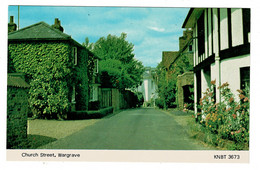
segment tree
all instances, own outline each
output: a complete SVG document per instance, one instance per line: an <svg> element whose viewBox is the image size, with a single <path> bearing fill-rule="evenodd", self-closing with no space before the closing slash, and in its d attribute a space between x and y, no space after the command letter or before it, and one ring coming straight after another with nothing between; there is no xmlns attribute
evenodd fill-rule
<svg viewBox="0 0 260 170"><path fill-rule="evenodd" d="M171 64L170 68L165 68L162 63L158 64L158 65L156 69L156 73L158 78L158 92L159 98L157 102L157 105L162 108L166 109L169 107L176 107L177 105L177 90L178 92L177 83L177 79L178 75L181 75L186 72L191 71L193 70L193 66L190 62L189 57L190 59L189 55L180 55L175 62ZM193 91L193 87L188 90ZM189 99L193 100L193 97ZM193 102L190 103L193 104Z"/></svg>
<svg viewBox="0 0 260 170"><path fill-rule="evenodd" d="M92 48L93 53L101 58L99 62L99 68L101 76L101 82L103 87L113 87L122 90L126 88L132 88L137 87L141 84L142 76L144 69L142 63L134 58L134 52L133 54L134 48L133 50L134 45L126 40L127 34L122 32L119 37L110 34L106 37L101 37L97 42L93 44L93 49L86 38L85 46Z"/></svg>
<svg viewBox="0 0 260 170"><path fill-rule="evenodd" d="M156 73L158 78L157 82L158 90L158 94L159 98L157 100L156 104L161 108L167 109L167 108L176 106L176 84L177 80L176 77L171 74L169 74L169 70L168 72L164 66L160 63L157 67L156 69Z"/></svg>

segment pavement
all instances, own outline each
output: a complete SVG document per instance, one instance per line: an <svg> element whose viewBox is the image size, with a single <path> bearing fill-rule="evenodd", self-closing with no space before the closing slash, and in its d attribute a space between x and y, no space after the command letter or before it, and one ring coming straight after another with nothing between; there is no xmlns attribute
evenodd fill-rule
<svg viewBox="0 0 260 170"><path fill-rule="evenodd" d="M96 149L127 150L209 150L209 149L188 136L186 129L177 123L172 116L162 111L150 108L141 108L139 109L129 109L110 116L108 116L90 126L86 127L79 131L71 135L48 144L41 147L38 149Z"/></svg>

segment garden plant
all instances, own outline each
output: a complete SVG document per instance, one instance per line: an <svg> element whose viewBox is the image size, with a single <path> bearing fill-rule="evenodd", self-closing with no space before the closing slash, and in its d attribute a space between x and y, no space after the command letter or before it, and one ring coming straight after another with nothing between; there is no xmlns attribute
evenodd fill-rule
<svg viewBox="0 0 260 170"><path fill-rule="evenodd" d="M250 104L249 93L249 87L247 87L243 90L238 90L238 97L236 97L231 91L227 82L218 87L221 93L221 102L216 104L214 90L216 88L215 81L211 81L211 87L207 89L203 96L200 100L200 107L199 105L200 112L197 114L196 119L205 129L207 133L213 134L214 138L212 143L219 146L223 144L224 140L228 140L233 142L233 145L228 149L235 150L239 150L248 149L249 145L249 108Z"/></svg>

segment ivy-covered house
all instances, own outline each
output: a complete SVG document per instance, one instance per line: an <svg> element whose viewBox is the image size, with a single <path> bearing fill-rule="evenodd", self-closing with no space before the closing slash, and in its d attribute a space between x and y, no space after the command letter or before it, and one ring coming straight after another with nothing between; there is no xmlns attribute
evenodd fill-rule
<svg viewBox="0 0 260 170"><path fill-rule="evenodd" d="M30 84L29 97L30 108L35 115L46 117L66 117L66 113L72 110L88 110L89 94L88 90L89 86L89 78L93 72L88 72L88 64L94 63L89 61L90 56L94 56L90 51L76 41L70 36L64 33L64 28L60 25L60 22L56 17L54 25L51 26L44 22L40 22L18 30L14 30L8 33L8 72L21 72L26 74L26 81Z"/></svg>

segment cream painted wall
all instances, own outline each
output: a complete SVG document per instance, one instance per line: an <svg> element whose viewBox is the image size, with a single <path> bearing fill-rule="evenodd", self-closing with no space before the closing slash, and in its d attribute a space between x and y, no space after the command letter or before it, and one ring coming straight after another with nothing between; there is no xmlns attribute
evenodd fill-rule
<svg viewBox="0 0 260 170"><path fill-rule="evenodd" d="M144 80L143 84L144 82L144 93L145 91L144 101L148 102L147 101L149 100L148 93L148 79Z"/></svg>
<svg viewBox="0 0 260 170"><path fill-rule="evenodd" d="M208 11L208 31L209 29L208 34L208 44L209 48L208 46L209 51L208 54L210 57L213 53L211 52L213 51L212 46L212 35L213 37L211 30L212 30L211 21L212 23L211 18L211 10L213 9L209 8Z"/></svg>
<svg viewBox="0 0 260 170"><path fill-rule="evenodd" d="M228 25L227 12L227 8L220 8L220 39L221 45L220 43L221 50L229 48L228 47Z"/></svg>
<svg viewBox="0 0 260 170"><path fill-rule="evenodd" d="M228 82L231 90L236 97L238 93L236 89L240 89L240 68L250 66L250 55L242 55L244 56L240 56L224 60L221 61L221 84Z"/></svg>
<svg viewBox="0 0 260 170"><path fill-rule="evenodd" d="M236 46L242 44L243 44L243 26L242 13L242 9L240 8L231 8L231 15L232 21L231 23L232 27L231 25L232 33L232 46Z"/></svg>

